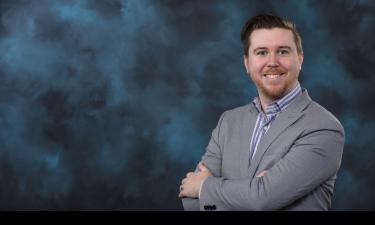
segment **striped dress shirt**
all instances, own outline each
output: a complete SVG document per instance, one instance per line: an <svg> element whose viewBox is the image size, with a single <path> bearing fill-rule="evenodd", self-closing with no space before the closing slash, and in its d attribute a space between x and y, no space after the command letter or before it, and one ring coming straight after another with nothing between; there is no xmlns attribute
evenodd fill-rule
<svg viewBox="0 0 375 225"><path fill-rule="evenodd" d="M260 141L263 136L270 128L272 123L279 114L279 113L290 105L302 91L299 83L297 83L296 87L286 95L280 99L274 102L267 106L265 113L261 110L261 106L260 102L259 97L254 98L253 103L257 109L259 113L256 121L253 134L251 139L250 146L250 160L252 160L257 150L258 145Z"/></svg>

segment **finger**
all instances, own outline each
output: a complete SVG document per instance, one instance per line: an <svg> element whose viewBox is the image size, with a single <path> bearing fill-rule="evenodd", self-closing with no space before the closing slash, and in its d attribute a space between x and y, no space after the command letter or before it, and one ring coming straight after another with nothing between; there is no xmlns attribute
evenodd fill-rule
<svg viewBox="0 0 375 225"><path fill-rule="evenodd" d="M180 189L179 195L178 196L179 198L184 197L184 190L182 184L179 189Z"/></svg>
<svg viewBox="0 0 375 225"><path fill-rule="evenodd" d="M208 168L206 167L204 163L200 162L198 165L198 169L201 171L208 171Z"/></svg>
<svg viewBox="0 0 375 225"><path fill-rule="evenodd" d="M186 177L185 179L183 179L181 183L182 185L186 183L187 181Z"/></svg>
<svg viewBox="0 0 375 225"><path fill-rule="evenodd" d="M190 173L187 173L186 177L188 178L192 176L193 175L195 174L192 172L188 172Z"/></svg>
<svg viewBox="0 0 375 225"><path fill-rule="evenodd" d="M267 172L267 170L265 170L261 172L255 177L259 178L264 176Z"/></svg>

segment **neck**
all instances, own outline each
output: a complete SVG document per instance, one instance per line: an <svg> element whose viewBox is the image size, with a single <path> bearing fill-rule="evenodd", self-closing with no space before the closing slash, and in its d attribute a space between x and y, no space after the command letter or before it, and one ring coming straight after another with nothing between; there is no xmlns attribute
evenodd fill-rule
<svg viewBox="0 0 375 225"><path fill-rule="evenodd" d="M275 102L275 100L270 99L263 96L259 95L259 98L262 111L265 113L266 111L267 106L271 104L274 100Z"/></svg>

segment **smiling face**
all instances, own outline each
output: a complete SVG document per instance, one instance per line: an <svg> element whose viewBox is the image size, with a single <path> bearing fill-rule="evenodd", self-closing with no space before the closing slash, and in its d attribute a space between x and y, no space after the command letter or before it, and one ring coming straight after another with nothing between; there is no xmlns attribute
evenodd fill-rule
<svg viewBox="0 0 375 225"><path fill-rule="evenodd" d="M257 89L262 104L268 105L272 102L281 98L293 89L297 85L299 73L300 72L303 60L303 54L298 54L292 31L287 29L279 28L274 28L270 29L257 29L252 32L249 38L250 46L248 50L248 56L244 55L244 62L246 69L254 83Z"/></svg>

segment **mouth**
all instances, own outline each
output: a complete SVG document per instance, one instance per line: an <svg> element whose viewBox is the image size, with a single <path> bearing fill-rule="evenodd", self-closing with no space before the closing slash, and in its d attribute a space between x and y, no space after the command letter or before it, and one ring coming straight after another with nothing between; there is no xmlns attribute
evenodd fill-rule
<svg viewBox="0 0 375 225"><path fill-rule="evenodd" d="M264 77L271 79L275 79L279 78L287 73L280 73L278 74L263 74Z"/></svg>

